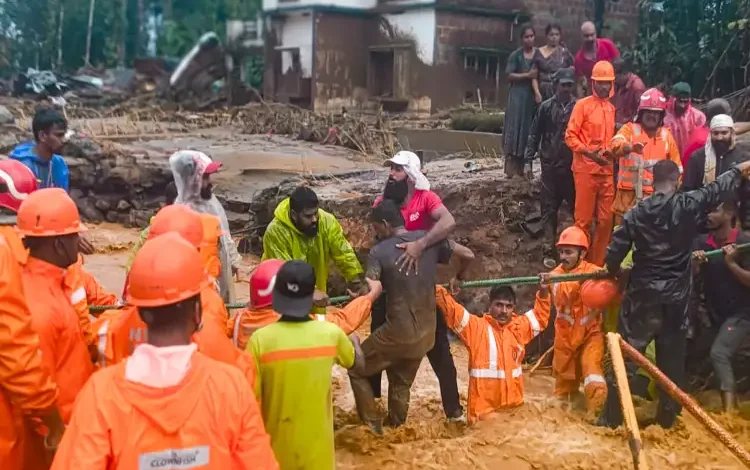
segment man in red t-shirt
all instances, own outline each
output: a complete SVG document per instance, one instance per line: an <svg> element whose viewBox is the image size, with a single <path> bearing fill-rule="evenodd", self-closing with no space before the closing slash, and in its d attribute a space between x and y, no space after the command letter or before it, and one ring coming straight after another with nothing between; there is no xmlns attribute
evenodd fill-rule
<svg viewBox="0 0 750 470"><path fill-rule="evenodd" d="M574 62L575 71L578 78L578 97L583 97L590 93L592 89L591 78L592 71L595 64L600 61L607 61L611 62L620 56L619 51L612 41L606 38L597 38L597 34L595 26L592 22L588 21L581 25L582 45L575 57ZM586 84L588 92L584 94L584 84Z"/></svg>
<svg viewBox="0 0 750 470"><path fill-rule="evenodd" d="M417 241L396 245L405 252L397 262L406 273L416 269L419 259L426 248L446 239L455 227L455 220L448 210L443 204L439 196L430 190L430 184L421 171L421 163L417 155L408 151L400 151L385 163L391 170L382 196L377 197L372 207L376 206L384 199L390 199L400 206L406 229L410 231L422 230L428 232ZM447 334L448 330L442 313L437 312L436 317L437 322L434 347L428 352L427 356L439 382L444 411L449 421L465 422L465 418L458 394L456 370L451 353ZM372 306L371 332L376 329L385 322L385 292ZM380 397L382 373L369 378L375 397Z"/></svg>

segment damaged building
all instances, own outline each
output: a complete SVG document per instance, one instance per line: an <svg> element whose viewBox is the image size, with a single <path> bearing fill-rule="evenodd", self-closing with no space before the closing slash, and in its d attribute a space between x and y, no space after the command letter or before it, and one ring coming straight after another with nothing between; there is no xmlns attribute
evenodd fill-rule
<svg viewBox="0 0 750 470"><path fill-rule="evenodd" d="M266 97L308 108L321 113L338 113L344 108L354 110L370 110L382 105L384 110L422 115L468 102L505 105L508 84L505 69L508 56L518 45L519 26L530 20L537 28L537 45L544 44L543 29L549 21L561 24L567 45L575 52L580 42L579 26L593 16L592 0L572 0L566 3L553 0L262 0L265 20L265 58L264 93ZM606 1L606 35L628 45L634 38L638 16L637 0Z"/></svg>

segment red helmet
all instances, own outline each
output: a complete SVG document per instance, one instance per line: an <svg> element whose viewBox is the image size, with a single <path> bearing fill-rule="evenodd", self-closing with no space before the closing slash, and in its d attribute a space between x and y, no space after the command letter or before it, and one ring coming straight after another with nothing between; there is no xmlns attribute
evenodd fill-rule
<svg viewBox="0 0 750 470"><path fill-rule="evenodd" d="M641 110L650 110L665 113L666 109L667 101L662 92L656 88L652 88L645 91L641 96L639 101L638 110L639 114Z"/></svg>
<svg viewBox="0 0 750 470"><path fill-rule="evenodd" d="M272 293L275 283L276 275L283 265L285 261L276 259L270 259L262 262L252 271L249 281L250 293L250 307L255 308L260 308L268 306L272 304Z"/></svg>
<svg viewBox="0 0 750 470"><path fill-rule="evenodd" d="M33 172L22 163L16 160L0 160L0 183L4 183L7 187L7 191L0 194L0 207L4 207L18 213L21 204L29 194L37 190L37 181Z"/></svg>

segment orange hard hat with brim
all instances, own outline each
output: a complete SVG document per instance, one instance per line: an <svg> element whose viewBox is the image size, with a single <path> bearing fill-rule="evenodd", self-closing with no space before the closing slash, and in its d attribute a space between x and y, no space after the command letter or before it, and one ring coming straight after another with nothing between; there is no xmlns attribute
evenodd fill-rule
<svg viewBox="0 0 750 470"><path fill-rule="evenodd" d="M558 240L555 246L576 246L588 250L589 246L588 236L586 234L583 230L576 226L571 226L562 231Z"/></svg>
<svg viewBox="0 0 750 470"><path fill-rule="evenodd" d="M201 246L204 235L203 224L200 215L189 207L181 204L175 204L163 207L152 219L147 240L150 240L161 235L172 232L176 233L197 248Z"/></svg>
<svg viewBox="0 0 750 470"><path fill-rule="evenodd" d="M58 188L46 188L30 193L20 206L17 215L17 229L22 236L39 237L46 237L61 236L83 232L88 229L81 223L79 212L74 201L70 197L65 190Z"/></svg>
<svg viewBox="0 0 750 470"><path fill-rule="evenodd" d="M615 76L614 69L612 65L609 61L599 61L593 67L591 79L594 81L604 81L611 82L615 80Z"/></svg>
<svg viewBox="0 0 750 470"><path fill-rule="evenodd" d="M138 307L161 307L175 304L197 295L205 288L210 285L211 281L200 256L196 248L177 233L171 232L149 239L138 252L134 260L128 275L129 283L126 296L127 302Z"/></svg>
<svg viewBox="0 0 750 470"><path fill-rule="evenodd" d="M580 289L581 302L588 308L597 310L606 308L616 299L618 292L618 286L612 279L594 279L583 282Z"/></svg>

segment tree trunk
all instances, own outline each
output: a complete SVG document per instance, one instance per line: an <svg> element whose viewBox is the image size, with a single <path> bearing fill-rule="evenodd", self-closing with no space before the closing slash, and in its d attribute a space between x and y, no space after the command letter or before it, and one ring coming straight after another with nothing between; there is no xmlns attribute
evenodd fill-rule
<svg viewBox="0 0 750 470"><path fill-rule="evenodd" d="M118 66L124 68L126 59L126 53L127 25L127 12L128 0L121 0L121 32L119 48L118 53Z"/></svg>
<svg viewBox="0 0 750 470"><path fill-rule="evenodd" d="M62 68L63 52L62 42L62 38L64 18L64 4L61 0L60 4L59 17L57 35L57 68L58 70Z"/></svg>
<svg viewBox="0 0 750 470"><path fill-rule="evenodd" d="M86 66L90 65L90 52L93 23L95 4L95 0L90 0L90 5L88 21L87 34L86 46L85 53L85 64Z"/></svg>

